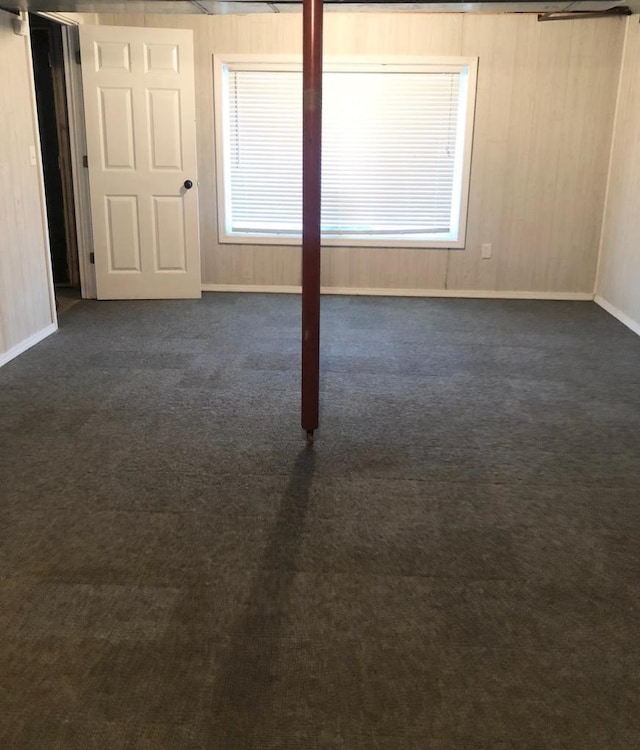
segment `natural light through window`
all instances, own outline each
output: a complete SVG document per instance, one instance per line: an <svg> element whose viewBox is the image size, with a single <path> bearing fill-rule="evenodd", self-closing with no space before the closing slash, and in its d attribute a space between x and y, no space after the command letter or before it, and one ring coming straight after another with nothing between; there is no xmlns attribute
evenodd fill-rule
<svg viewBox="0 0 640 750"><path fill-rule="evenodd" d="M464 242L477 59L447 59L404 62L327 61L323 78L322 226L323 244L381 246L462 247ZM302 77L299 63L281 58L255 60L245 57L216 57L216 114L220 242L300 242L302 207Z"/></svg>

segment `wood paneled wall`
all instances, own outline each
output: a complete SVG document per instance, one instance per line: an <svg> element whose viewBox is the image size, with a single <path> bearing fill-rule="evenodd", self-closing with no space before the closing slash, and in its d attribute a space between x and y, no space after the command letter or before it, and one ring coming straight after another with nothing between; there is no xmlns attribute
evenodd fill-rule
<svg viewBox="0 0 640 750"><path fill-rule="evenodd" d="M4 354L21 347L24 342L32 340L52 326L56 317L52 312L49 280L50 264L42 207L40 167L30 164L30 147L37 144L37 126L33 99L28 39L13 34L12 15L0 11L0 92L2 111L2 131L0 137L0 362L7 358Z"/></svg>
<svg viewBox="0 0 640 750"><path fill-rule="evenodd" d="M612 151L611 168L602 242L602 253L599 277L596 291L613 310L617 314L640 333L640 27L638 15L628 18L628 23Z"/></svg>
<svg viewBox="0 0 640 750"><path fill-rule="evenodd" d="M536 15L326 13L325 54L479 56L479 72L466 249L462 250L323 248L323 285L328 287L415 290L493 290L498 292L593 293L625 21L620 18L539 24ZM195 32L200 202L203 283L238 285L298 285L300 278L300 252L298 248L260 245L220 245L217 240L212 63L213 52L301 53L301 15L295 14L238 16L99 16L101 23L189 28ZM481 243L493 243L493 258L480 260Z"/></svg>

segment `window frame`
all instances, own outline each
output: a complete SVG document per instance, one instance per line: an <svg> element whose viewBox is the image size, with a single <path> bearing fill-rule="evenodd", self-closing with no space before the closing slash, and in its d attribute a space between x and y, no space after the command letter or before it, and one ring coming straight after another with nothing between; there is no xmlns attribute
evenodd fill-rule
<svg viewBox="0 0 640 750"><path fill-rule="evenodd" d="M398 72L428 72L429 67L435 72L462 72L460 101L464 104L465 110L458 123L458 128L464 128L463 146L457 178L458 190L454 190L452 208L458 218L455 237L438 235L424 236L414 239L406 239L393 235L385 237L377 236L322 235L322 246L338 247L452 249L465 248L476 102L478 57L427 56L423 57L387 56L329 56L324 59L324 71L373 72L389 71ZM301 245L301 235L293 237L290 232L279 234L242 233L229 231L231 185L225 164L226 156L229 152L229 135L225 131L228 104L226 71L229 64L236 70L261 70L300 71L303 67L301 57L297 55L215 53L213 57L214 77L214 115L218 240L220 244L281 245Z"/></svg>

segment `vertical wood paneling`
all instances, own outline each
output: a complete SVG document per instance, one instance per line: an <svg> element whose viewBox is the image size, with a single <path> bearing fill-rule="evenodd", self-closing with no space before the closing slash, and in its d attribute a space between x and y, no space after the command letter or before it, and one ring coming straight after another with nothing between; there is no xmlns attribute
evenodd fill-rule
<svg viewBox="0 0 640 750"><path fill-rule="evenodd" d="M624 23L618 19L540 24L534 14L442 14L406 13L389 14L328 12L325 24L325 55L460 55L480 57L467 241L465 250L324 248L322 286L383 288L569 292L591 292L593 287ZM300 282L300 251L297 247L220 245L217 240L212 59L214 52L301 53L301 15L293 14L236 16L161 16L104 18L100 21L193 29L195 36L201 231L203 283L222 284L293 285ZM493 259L480 260L480 244L493 243Z"/></svg>
<svg viewBox="0 0 640 750"><path fill-rule="evenodd" d="M638 16L628 18L627 37L621 77L609 182L597 293L640 327L640 27Z"/></svg>
<svg viewBox="0 0 640 750"><path fill-rule="evenodd" d="M589 292L593 285L609 143L621 40L620 21L538 24L533 16L502 16L488 17L466 16L464 54L479 54L480 66L467 249L460 254L452 250L448 286L455 289L479 289ZM493 259L480 261L480 243L493 243Z"/></svg>
<svg viewBox="0 0 640 750"><path fill-rule="evenodd" d="M37 137L35 114L33 105L28 40L13 33L10 14L0 11L0 86L4 112L2 136L0 140L0 355L51 325L52 319L49 278L49 257L43 222L39 168L30 165L30 146L35 145Z"/></svg>
<svg viewBox="0 0 640 750"><path fill-rule="evenodd" d="M208 256L205 279L223 279L212 283L228 283L278 285L298 285L301 281L301 248L289 246L279 247L260 245L246 245L239 251L240 245L218 244L215 175L212 167L215 163L214 143L205 146L207 165L213 185L211 193L214 199L209 208L211 221L209 229L214 251ZM243 52L255 54L302 54L302 15L297 13L277 15L221 16L214 19L206 19L209 32L209 46L206 59L208 79L201 93L211 101L213 89L211 55L215 52ZM204 132L213 134L213 103L206 114L211 117Z"/></svg>
<svg viewBox="0 0 640 750"><path fill-rule="evenodd" d="M507 175L510 161L508 147L515 79L513 72L518 46L518 32L522 25L516 16L485 16L472 15L464 17L462 55L479 56L478 81L468 219L467 246L462 252L450 251L447 287L452 288L471 288L490 289L496 286L498 242L495 229L501 225L505 199L509 186L506 179L495 179L500 175ZM484 242L494 242L494 261L480 261L480 245Z"/></svg>

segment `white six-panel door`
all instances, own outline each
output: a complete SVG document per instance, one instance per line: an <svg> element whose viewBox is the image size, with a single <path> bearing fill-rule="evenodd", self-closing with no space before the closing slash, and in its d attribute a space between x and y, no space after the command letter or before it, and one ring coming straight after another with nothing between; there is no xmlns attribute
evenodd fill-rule
<svg viewBox="0 0 640 750"><path fill-rule="evenodd" d="M98 299L173 298L200 297L201 281L198 232L193 43L191 30L80 26L80 36L97 292Z"/></svg>

